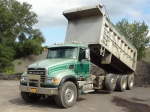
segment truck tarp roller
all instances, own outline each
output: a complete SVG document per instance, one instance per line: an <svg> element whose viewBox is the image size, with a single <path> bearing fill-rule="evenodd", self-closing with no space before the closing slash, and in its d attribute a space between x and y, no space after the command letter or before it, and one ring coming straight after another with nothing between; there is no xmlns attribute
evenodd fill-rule
<svg viewBox="0 0 150 112"><path fill-rule="evenodd" d="M81 42L86 44L89 46L91 53L91 62L102 68L106 71L108 72L126 74L133 74L136 68L137 52L133 45L121 34L109 20L106 16L105 12L103 11L101 6L99 5L94 5L92 6L84 7L80 8L76 8L69 10L64 11L63 14L68 20L68 25L65 39L65 43L71 43L72 41Z"/></svg>

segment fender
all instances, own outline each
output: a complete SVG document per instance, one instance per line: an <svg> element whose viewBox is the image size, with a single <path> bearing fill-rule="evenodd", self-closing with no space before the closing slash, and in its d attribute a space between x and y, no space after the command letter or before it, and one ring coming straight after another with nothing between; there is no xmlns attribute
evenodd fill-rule
<svg viewBox="0 0 150 112"><path fill-rule="evenodd" d="M69 75L64 77L63 77L60 82L59 85L60 86L66 81L70 79L70 81L74 82L76 85L77 87L78 85L78 83L76 77L71 75Z"/></svg>

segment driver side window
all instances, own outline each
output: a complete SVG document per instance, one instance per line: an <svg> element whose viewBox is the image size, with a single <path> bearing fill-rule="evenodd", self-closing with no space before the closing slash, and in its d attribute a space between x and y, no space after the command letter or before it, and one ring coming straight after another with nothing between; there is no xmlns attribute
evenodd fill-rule
<svg viewBox="0 0 150 112"><path fill-rule="evenodd" d="M57 51L52 51L48 52L48 58L56 58L57 56Z"/></svg>
<svg viewBox="0 0 150 112"><path fill-rule="evenodd" d="M79 56L79 61L82 61L80 60L85 59L85 49L81 48L80 47Z"/></svg>

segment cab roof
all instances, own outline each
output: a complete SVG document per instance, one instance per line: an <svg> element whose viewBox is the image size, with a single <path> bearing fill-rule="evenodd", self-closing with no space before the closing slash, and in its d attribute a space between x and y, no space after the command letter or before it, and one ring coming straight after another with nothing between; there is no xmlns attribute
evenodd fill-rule
<svg viewBox="0 0 150 112"><path fill-rule="evenodd" d="M55 44L47 48L51 48L62 47L87 47L89 45L78 43L74 43L70 44Z"/></svg>

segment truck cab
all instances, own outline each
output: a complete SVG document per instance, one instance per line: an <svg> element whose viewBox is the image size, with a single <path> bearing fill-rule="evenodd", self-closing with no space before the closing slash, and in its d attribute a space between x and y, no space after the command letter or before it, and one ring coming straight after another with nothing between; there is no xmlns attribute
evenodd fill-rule
<svg viewBox="0 0 150 112"><path fill-rule="evenodd" d="M90 71L90 55L87 45L74 43L72 44L59 44L49 47L46 52L47 52L47 56L45 60L39 61L32 64L28 66L27 72L24 73L21 78L20 85L21 94L23 99L28 102L34 102L34 100L30 98L35 97L36 101L38 99L42 96L47 97L55 97L57 103L57 97L58 95L59 97L59 92L63 86L65 84L69 82L70 85L66 85L68 86L72 85L74 89L68 89L63 91L68 92L62 97L66 97L65 101L72 99L74 103L75 101L79 95L83 92L82 87L80 87L84 85L78 82L84 82L88 79L89 81ZM65 104L61 104L61 107L69 107L70 105ZM91 90L93 91L92 87L92 85L90 89ZM60 102L56 104L58 104L59 106ZM87 91L85 90L84 90L85 93ZM68 94L68 98L67 96L66 94Z"/></svg>

